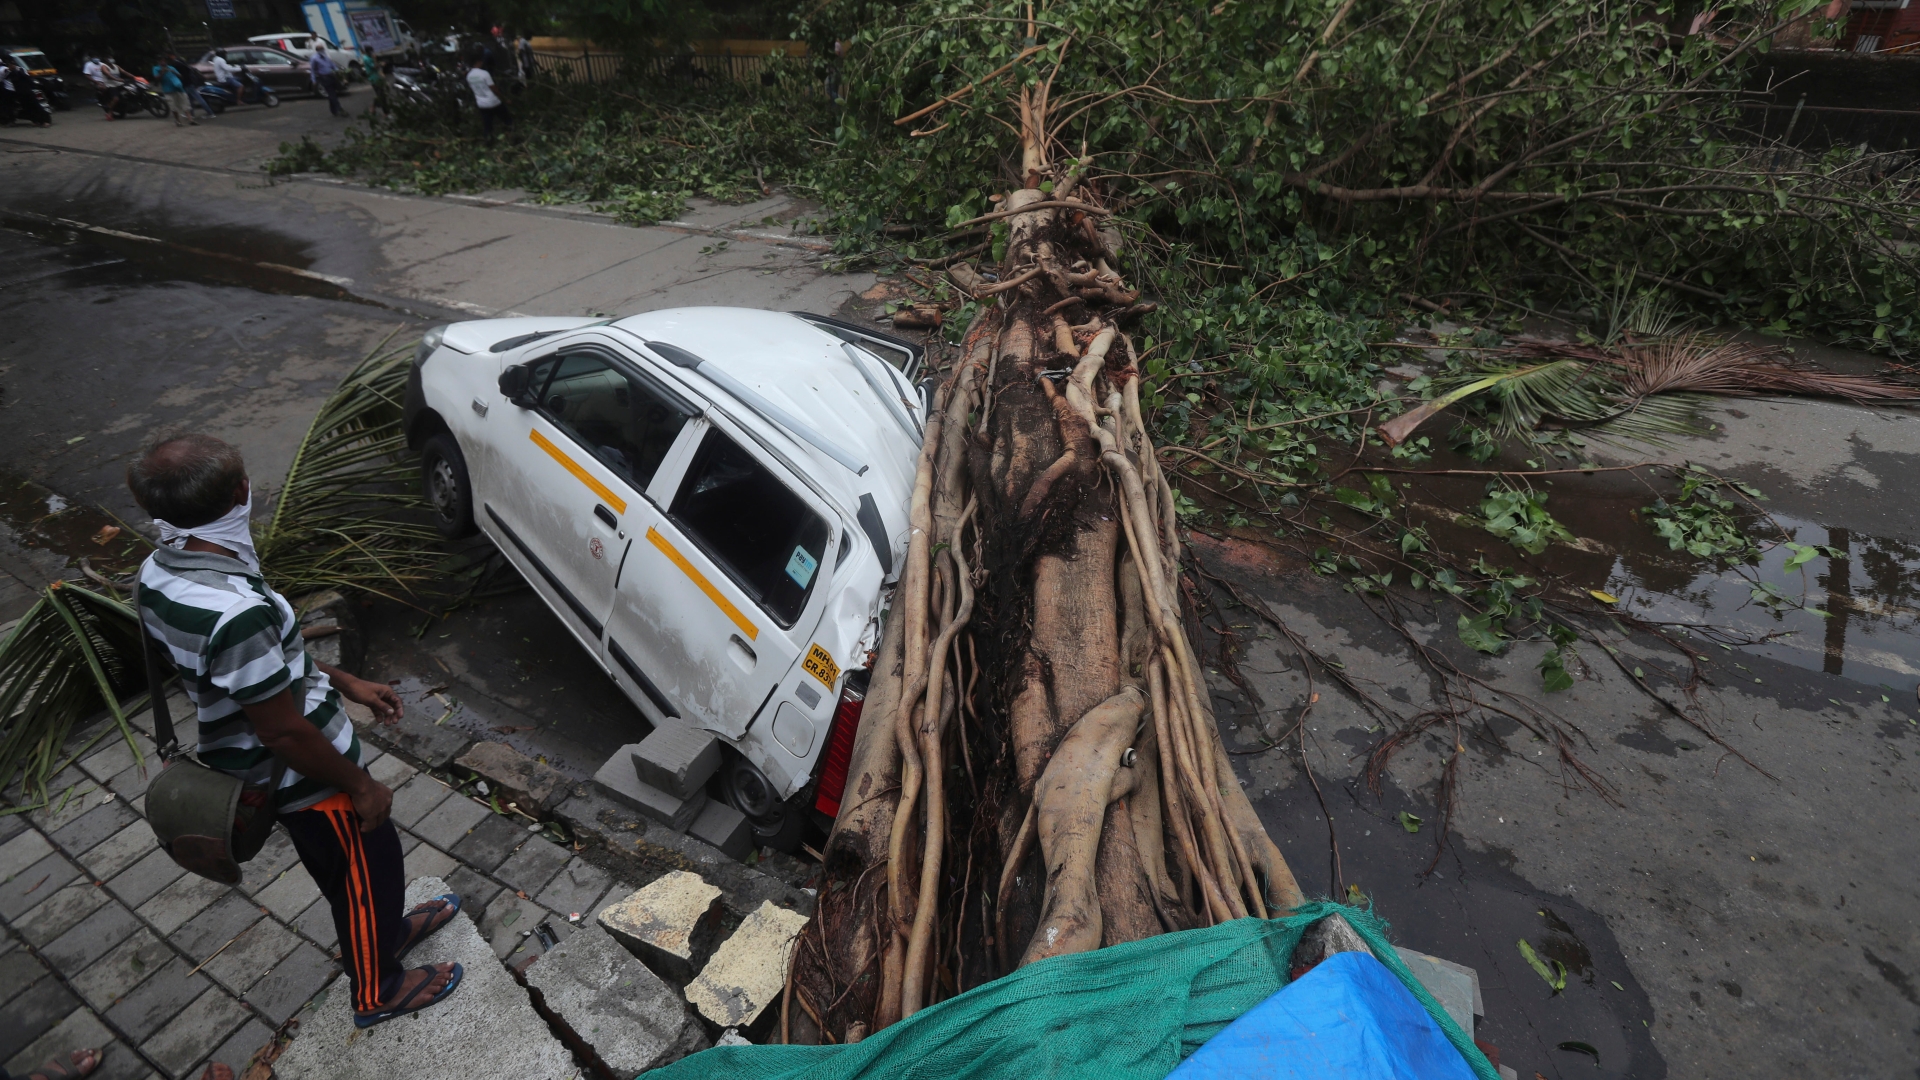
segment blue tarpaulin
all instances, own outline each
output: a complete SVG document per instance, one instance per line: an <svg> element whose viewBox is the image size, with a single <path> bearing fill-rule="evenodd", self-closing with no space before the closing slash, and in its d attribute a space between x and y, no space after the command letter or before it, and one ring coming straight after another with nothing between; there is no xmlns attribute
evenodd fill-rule
<svg viewBox="0 0 1920 1080"><path fill-rule="evenodd" d="M1341 952L1329 958L1233 1022L1174 1070L1167 1080L1473 1080L1474 1072L1433 1018L1393 973L1367 952Z"/></svg>

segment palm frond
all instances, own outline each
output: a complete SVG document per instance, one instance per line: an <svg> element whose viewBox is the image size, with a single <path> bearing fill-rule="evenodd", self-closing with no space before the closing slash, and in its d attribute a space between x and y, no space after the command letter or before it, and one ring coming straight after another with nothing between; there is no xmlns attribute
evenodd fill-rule
<svg viewBox="0 0 1920 1080"><path fill-rule="evenodd" d="M18 776L21 781L16 806L38 806L47 800L46 782L86 748L61 757L74 723L105 708L138 758L140 753L126 716L142 704L125 696L144 687L145 677L127 659L139 656L136 616L127 602L68 582L54 582L0 645L0 787L10 787Z"/></svg>

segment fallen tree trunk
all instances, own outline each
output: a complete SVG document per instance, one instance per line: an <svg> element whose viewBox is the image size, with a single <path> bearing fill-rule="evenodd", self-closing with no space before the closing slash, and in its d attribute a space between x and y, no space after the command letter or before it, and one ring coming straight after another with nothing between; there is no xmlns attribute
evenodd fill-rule
<svg viewBox="0 0 1920 1080"><path fill-rule="evenodd" d="M908 556L872 677L840 817L828 842L821 902L797 953L786 1016L797 1041L854 1041L961 990L1044 958L1241 917L1280 915L1304 902L1296 881L1233 777L1180 609L1173 493L1158 468L1141 412L1134 349L1118 323L1140 299L1109 263L1115 243L1093 227L1100 195L1080 184L1072 162L1049 161L1045 89L1021 95L1023 186L1001 202L1009 238L997 285L962 271L953 280L984 301L930 415L911 505Z"/></svg>

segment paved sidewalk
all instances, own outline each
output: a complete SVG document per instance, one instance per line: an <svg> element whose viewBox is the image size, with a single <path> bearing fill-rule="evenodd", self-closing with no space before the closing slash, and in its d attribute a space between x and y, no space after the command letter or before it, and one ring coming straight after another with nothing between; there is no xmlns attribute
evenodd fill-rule
<svg viewBox="0 0 1920 1080"><path fill-rule="evenodd" d="M16 1074L77 1046L105 1046L102 1079L194 1076L211 1059L242 1070L253 1053L341 972L330 912L281 829L246 869L243 882L232 889L185 873L158 849L142 812L148 774L157 767L149 737L140 737L144 767L107 720L70 739L65 754L94 745L50 784L51 806L0 818L0 919L8 930L0 944L0 1062ZM573 914L584 919L637 888L552 841L522 819L501 815L368 742L369 772L395 790L393 818L401 830L408 879L444 877L497 956L516 969L574 932ZM191 715L189 703L175 695L174 715ZM150 713L133 717L136 728L149 733Z"/></svg>

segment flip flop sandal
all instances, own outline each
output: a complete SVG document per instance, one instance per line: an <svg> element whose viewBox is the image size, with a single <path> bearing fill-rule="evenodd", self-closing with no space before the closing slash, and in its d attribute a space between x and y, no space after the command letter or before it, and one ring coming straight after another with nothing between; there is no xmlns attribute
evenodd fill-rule
<svg viewBox="0 0 1920 1080"><path fill-rule="evenodd" d="M102 1051L97 1049L82 1048L71 1052L63 1059L56 1057L44 1062L41 1067L30 1071L26 1075L27 1080L37 1077L42 1077L46 1080L59 1080L63 1078L88 1076L97 1069L101 1061ZM91 1064L84 1068L71 1060L74 1054L83 1054L90 1056Z"/></svg>
<svg viewBox="0 0 1920 1080"><path fill-rule="evenodd" d="M440 992L417 1004L413 1003L431 983L431 978L425 979L401 1000L391 1007L367 1014L356 1013L354 1019L357 1028L365 1029L408 1014L421 1011L438 1003L452 994L461 982L464 973L462 965L455 963L448 983Z"/></svg>
<svg viewBox="0 0 1920 1080"><path fill-rule="evenodd" d="M429 899L428 904L436 900L448 902L448 909L426 909L425 904L418 906L402 918L410 918L425 911L431 916L439 916L442 911L446 912L445 918L437 924L430 918L424 929L417 935L402 945L395 955L396 960L403 959L412 948L448 924L461 909L461 899L457 894L447 893Z"/></svg>

